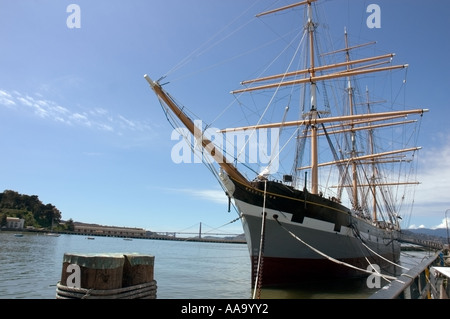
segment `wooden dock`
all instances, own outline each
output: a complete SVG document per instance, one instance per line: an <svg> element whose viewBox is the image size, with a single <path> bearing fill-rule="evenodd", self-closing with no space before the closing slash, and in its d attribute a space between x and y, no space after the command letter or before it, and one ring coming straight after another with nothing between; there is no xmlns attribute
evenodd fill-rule
<svg viewBox="0 0 450 319"><path fill-rule="evenodd" d="M416 236L409 236L402 233L400 237L397 239L402 243L404 243L416 245L425 248L440 250L444 249L444 243L439 241L427 240L422 239Z"/></svg>
<svg viewBox="0 0 450 319"><path fill-rule="evenodd" d="M425 260L404 274L400 275L396 280L385 286L368 298L371 299L449 299L450 293L450 266L449 245L445 246L434 255Z"/></svg>

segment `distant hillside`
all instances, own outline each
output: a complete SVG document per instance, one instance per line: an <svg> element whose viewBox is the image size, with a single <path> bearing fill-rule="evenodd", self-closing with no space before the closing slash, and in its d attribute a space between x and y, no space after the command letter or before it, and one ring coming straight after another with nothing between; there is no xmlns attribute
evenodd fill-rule
<svg viewBox="0 0 450 319"><path fill-rule="evenodd" d="M61 219L61 213L53 204L45 204L39 199L37 195L31 195L21 194L12 190L6 190L0 194L0 227L5 227L7 223L7 217L17 217L25 220L25 227L44 228L49 228L55 225L55 231L59 227L59 223Z"/></svg>
<svg viewBox="0 0 450 319"><path fill-rule="evenodd" d="M433 229L421 228L417 228L419 229L412 229L402 230L403 233L407 234L411 234L433 240L438 240L444 243L447 243L447 229L443 228ZM450 230L449 228L449 232L450 234Z"/></svg>
<svg viewBox="0 0 450 319"><path fill-rule="evenodd" d="M230 236L219 237L217 236L202 236L202 238L207 239L221 239L231 241L242 242L246 242L245 234L241 234L239 235L230 237Z"/></svg>
<svg viewBox="0 0 450 319"><path fill-rule="evenodd" d="M420 228L416 229L409 229L407 230L417 234L423 234L432 236L439 237L447 238L447 229L443 228L433 229L423 228ZM450 230L449 228L449 232L450 234Z"/></svg>

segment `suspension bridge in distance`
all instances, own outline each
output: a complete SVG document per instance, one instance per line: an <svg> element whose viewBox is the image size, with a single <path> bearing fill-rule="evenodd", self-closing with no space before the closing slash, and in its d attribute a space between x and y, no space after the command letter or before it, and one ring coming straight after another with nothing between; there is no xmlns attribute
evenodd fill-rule
<svg viewBox="0 0 450 319"><path fill-rule="evenodd" d="M197 232L190 231L164 232L154 232L147 238L154 239L168 240L189 241L199 241L241 243L247 243L243 234L231 234L215 232L209 231L202 233L202 225L201 221ZM402 244L402 250L419 250L423 249L426 250L430 249L439 250L443 249L444 243L434 240L427 240L423 239L418 236L410 236L402 233L398 239L403 244L410 244L414 245L413 247L405 245L404 247ZM187 229L190 229L194 226L192 226Z"/></svg>
<svg viewBox="0 0 450 319"><path fill-rule="evenodd" d="M154 232L150 235L145 237L152 239L167 240L190 241L212 242L231 243L246 243L245 237L242 233L240 234L222 233L209 231L205 232L202 232L202 224L200 221L199 226L199 230L196 232L189 231L165 232Z"/></svg>

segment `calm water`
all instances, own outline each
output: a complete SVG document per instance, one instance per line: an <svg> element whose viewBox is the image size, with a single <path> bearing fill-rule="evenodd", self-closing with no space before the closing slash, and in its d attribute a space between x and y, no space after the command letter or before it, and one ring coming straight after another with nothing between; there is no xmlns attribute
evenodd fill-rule
<svg viewBox="0 0 450 319"><path fill-rule="evenodd" d="M56 299L56 285L61 277L63 257L65 253L136 253L155 256L154 276L157 283L157 299L251 299L253 295L250 282L250 261L246 244L225 244L135 239L128 241L119 238L97 237L93 241L84 236L74 235L64 235L53 237L32 233L24 233L24 237L15 237L13 232L0 232L0 299ZM326 283L312 287L285 289L263 289L260 295L262 299L338 299L366 298L376 291L368 288L365 281ZM402 257L402 266L411 267L422 260L424 253L418 252L406 252Z"/></svg>

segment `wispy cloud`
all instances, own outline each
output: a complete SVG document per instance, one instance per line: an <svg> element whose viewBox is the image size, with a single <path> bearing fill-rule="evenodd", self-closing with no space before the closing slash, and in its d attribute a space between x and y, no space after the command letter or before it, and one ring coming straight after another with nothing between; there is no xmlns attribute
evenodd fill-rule
<svg viewBox="0 0 450 319"><path fill-rule="evenodd" d="M420 167L418 174L418 178L421 182L420 189L420 203L427 203L450 202L450 198L448 196L450 189L450 161L446 160L450 157L450 140L448 137L443 139L442 147L427 150L423 150L424 153L420 155L419 161Z"/></svg>
<svg viewBox="0 0 450 319"><path fill-rule="evenodd" d="M14 106L16 103L13 98L12 95L5 91L1 90L0 91L0 104L9 107Z"/></svg>
<svg viewBox="0 0 450 319"><path fill-rule="evenodd" d="M225 194L223 190L215 189L200 189L178 188L165 188L165 190L167 190L171 192L181 192L200 199L211 202L220 204L224 204L228 203L228 199Z"/></svg>
<svg viewBox="0 0 450 319"><path fill-rule="evenodd" d="M211 201L216 203L223 204L228 202L228 200L223 190L217 190L205 189L201 190L187 189L182 189L182 191L190 194L193 196L203 199Z"/></svg>
<svg viewBox="0 0 450 319"><path fill-rule="evenodd" d="M10 92L0 89L0 105L14 110L30 113L42 119L55 121L67 125L85 127L102 131L113 132L121 134L125 131L148 131L152 129L150 125L143 121L130 119L120 114L112 114L107 110L100 107L84 112L77 110L71 110L67 107L63 106L56 102L43 98L41 94L32 96L15 91Z"/></svg>
<svg viewBox="0 0 450 319"><path fill-rule="evenodd" d="M450 161L447 160L450 158L450 138L447 136L439 136L438 147L428 148L421 150L419 161L419 168L417 178L420 183L416 191L414 210L414 215L429 217L433 217L442 216L443 219L440 225L427 225L427 228L443 228L445 221L444 214L447 209L450 209L450 199L449 195L450 191ZM419 226L411 225L418 229L424 225Z"/></svg>
<svg viewBox="0 0 450 319"><path fill-rule="evenodd" d="M440 224L432 226L427 226L423 225L423 224L418 226L416 225L411 225L407 228L412 229L428 228L430 229L445 228L450 227L450 217L448 217L446 222L446 218L442 219L442 221Z"/></svg>
<svg viewBox="0 0 450 319"><path fill-rule="evenodd" d="M450 227L450 217L446 217L448 218L444 218L440 224L434 227L435 228L445 228Z"/></svg>

